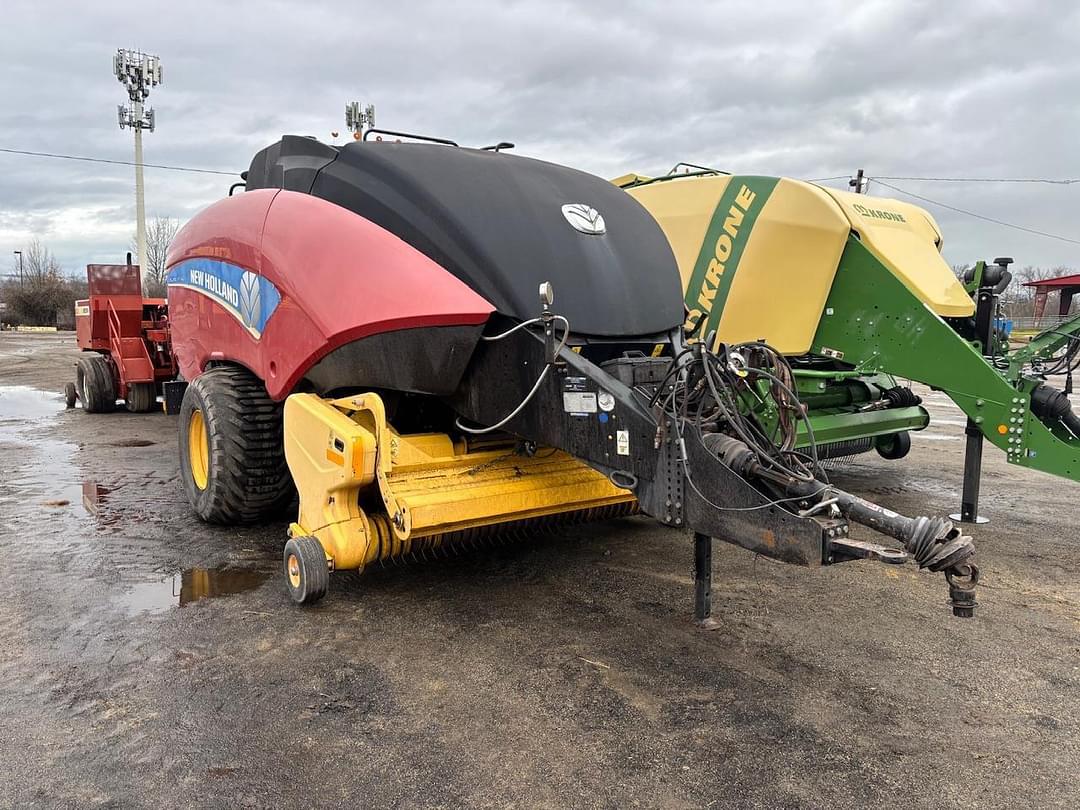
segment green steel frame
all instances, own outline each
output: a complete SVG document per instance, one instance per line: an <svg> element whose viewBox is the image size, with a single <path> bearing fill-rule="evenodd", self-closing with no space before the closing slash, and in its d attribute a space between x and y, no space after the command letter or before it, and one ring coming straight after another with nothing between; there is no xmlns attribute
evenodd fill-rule
<svg viewBox="0 0 1080 810"><path fill-rule="evenodd" d="M1030 409L1030 393L1043 381L1024 370L1032 359L1049 356L1080 330L1080 319L1025 350L1008 359L1007 368L997 369L978 350L928 307L872 254L854 235L848 241L813 343L813 353L844 360L860 373L887 373L921 382L948 395L980 428L987 439L1006 453L1009 462L1077 480L1080 476L1080 441L1059 424L1045 425Z"/></svg>

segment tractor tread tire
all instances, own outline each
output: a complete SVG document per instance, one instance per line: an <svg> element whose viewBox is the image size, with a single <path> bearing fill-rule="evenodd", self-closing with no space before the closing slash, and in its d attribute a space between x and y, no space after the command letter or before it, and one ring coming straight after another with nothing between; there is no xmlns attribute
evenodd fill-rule
<svg viewBox="0 0 1080 810"><path fill-rule="evenodd" d="M84 410L88 413L109 413L115 409L116 399L116 390L111 365L104 355L96 353L86 353L77 362L77 386Z"/></svg>
<svg viewBox="0 0 1080 810"><path fill-rule="evenodd" d="M156 387L153 382L129 383L126 402L127 410L134 413L146 413L151 411L156 401Z"/></svg>
<svg viewBox="0 0 1080 810"><path fill-rule="evenodd" d="M246 369L234 366L219 366L206 371L187 386L180 409L179 434L181 477L188 498L199 517L209 523L228 525L257 523L277 515L291 502L295 492L284 454L282 405L270 399L261 380ZM202 411L209 445L207 488L198 489L191 472L188 444L190 418L196 408Z"/></svg>

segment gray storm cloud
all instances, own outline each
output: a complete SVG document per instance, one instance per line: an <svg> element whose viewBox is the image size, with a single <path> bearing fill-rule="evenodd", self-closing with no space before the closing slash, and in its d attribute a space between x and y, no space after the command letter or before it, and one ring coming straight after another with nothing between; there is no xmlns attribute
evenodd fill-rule
<svg viewBox="0 0 1080 810"><path fill-rule="evenodd" d="M47 4L11 1L4 4L3 82L0 86L0 147L131 160L131 134L117 129L116 108L125 94L111 74L110 56L117 47L138 47L161 55L166 82L151 95L159 130L146 137L146 161L240 172L255 151L286 132L323 137L341 129L345 101L375 102L382 126L445 135L468 145L514 140L520 152L606 175L664 172L680 159L737 171L814 178L854 173L968 177L1080 177L1075 135L1080 129L1080 11L1075 3L935 2L788 3L614 2L400 3L236 2ZM72 272L88 262L116 260L128 247L134 212L132 168L0 155L0 248L9 252L38 235ZM1080 240L1080 186L957 184L894 181L895 186L962 208ZM945 233L946 257L954 264L1007 253L1023 264L1080 266L1080 246L1010 230L928 205ZM224 194L230 178L147 169L147 211L183 219ZM895 191L876 184L870 192L893 197Z"/></svg>

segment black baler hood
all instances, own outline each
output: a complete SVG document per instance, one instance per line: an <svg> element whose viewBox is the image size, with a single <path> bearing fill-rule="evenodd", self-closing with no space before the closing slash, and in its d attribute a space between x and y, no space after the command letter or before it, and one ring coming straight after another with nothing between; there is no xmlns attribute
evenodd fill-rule
<svg viewBox="0 0 1080 810"><path fill-rule="evenodd" d="M681 281L671 248L657 223L631 196L600 178L555 164L503 153L418 143L358 142L335 148L309 138L288 136L254 156L247 178L248 189L277 187L308 193L344 207L387 229L450 271L493 304L499 312L524 320L539 314L538 286L545 280L555 285L555 311L566 316L576 334L612 337L654 335L677 327L683 320ZM597 210L607 224L604 235L579 233L563 216L562 206L579 202ZM393 268L387 268L387 284L393 284Z"/></svg>

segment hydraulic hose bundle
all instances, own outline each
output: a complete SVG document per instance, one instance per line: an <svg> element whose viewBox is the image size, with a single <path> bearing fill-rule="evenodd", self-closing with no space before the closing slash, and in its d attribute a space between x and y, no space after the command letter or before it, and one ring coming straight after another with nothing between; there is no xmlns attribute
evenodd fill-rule
<svg viewBox="0 0 1080 810"><path fill-rule="evenodd" d="M973 561L975 550L971 537L964 535L945 518L905 517L831 485L820 467L806 411L795 392L791 370L783 356L764 343L721 346L714 353L705 348L709 342L693 344L678 355L667 377L649 402L670 419L686 457L684 442L689 433L729 469L768 492L771 499L766 505L784 508L804 516L834 514L867 526L900 541L906 553L922 568L946 574L954 615L970 618L975 606L974 590L980 575ZM781 416L770 433L750 411L746 403L760 397L764 389ZM798 419L805 421L811 442L807 453L793 450L796 425ZM686 478L691 487L698 490L685 463ZM710 504L720 512L730 508L720 504Z"/></svg>
<svg viewBox="0 0 1080 810"><path fill-rule="evenodd" d="M785 357L766 343L741 344L729 347L722 344L715 353L706 349L707 342L694 343L679 355L649 404L671 416L681 437L681 426L689 421L698 427L702 435L720 432L738 439L754 454L760 464L778 475L810 482L825 475L818 465L812 425L795 391L794 376ZM744 402L761 398L755 383L762 379L768 382L767 392L774 402L778 415L776 427L771 433L751 412ZM802 419L810 439L810 453L803 453L794 449L797 436L796 423Z"/></svg>

